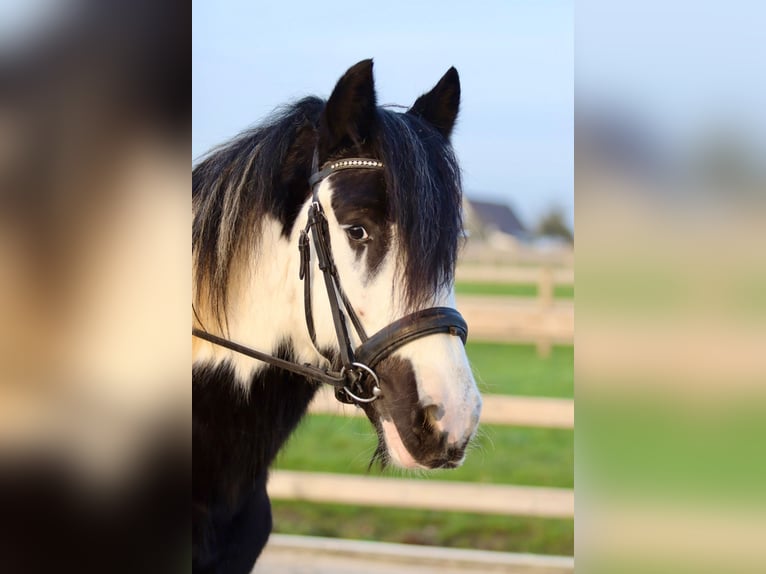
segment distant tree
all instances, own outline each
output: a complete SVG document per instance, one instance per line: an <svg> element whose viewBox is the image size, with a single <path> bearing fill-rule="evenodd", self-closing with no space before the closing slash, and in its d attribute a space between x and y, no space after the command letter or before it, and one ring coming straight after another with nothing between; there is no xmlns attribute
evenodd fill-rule
<svg viewBox="0 0 766 574"><path fill-rule="evenodd" d="M703 182L716 186L730 193L754 185L763 177L754 144L747 140L743 134L726 127L721 127L701 136L699 144L692 150L691 167L695 175L701 178Z"/></svg>
<svg viewBox="0 0 766 574"><path fill-rule="evenodd" d="M537 226L536 231L539 235L543 236L558 237L563 239L572 244L574 240L573 233L565 221L562 211L558 208L553 208L543 215Z"/></svg>

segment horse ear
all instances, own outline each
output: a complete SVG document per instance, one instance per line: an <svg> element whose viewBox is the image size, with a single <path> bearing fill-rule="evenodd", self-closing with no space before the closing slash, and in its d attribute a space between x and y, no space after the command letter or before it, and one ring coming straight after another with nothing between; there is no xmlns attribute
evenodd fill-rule
<svg viewBox="0 0 766 574"><path fill-rule="evenodd" d="M458 72L455 68L451 67L432 90L418 98L407 113L418 116L435 127L445 138L449 139L458 114L461 90Z"/></svg>
<svg viewBox="0 0 766 574"><path fill-rule="evenodd" d="M319 126L318 152L320 160L324 160L334 152L344 147L354 146L358 149L371 133L374 126L376 113L376 96L373 77L373 59L366 59L352 66L338 81L321 115Z"/></svg>

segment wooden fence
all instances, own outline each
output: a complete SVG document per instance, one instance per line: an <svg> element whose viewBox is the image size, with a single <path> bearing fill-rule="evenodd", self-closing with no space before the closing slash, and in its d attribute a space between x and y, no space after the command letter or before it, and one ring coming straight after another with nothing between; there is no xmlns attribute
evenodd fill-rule
<svg viewBox="0 0 766 574"><path fill-rule="evenodd" d="M272 472L268 487L270 496L276 499L302 500L316 502L424 509L552 518L570 518L574 516L574 493L572 489L489 484L464 483L288 471L281 470ZM534 341L544 354L553 342L571 343L573 339L573 306L571 301L559 302L553 299L553 285L572 283L574 278L571 270L540 270L520 268L497 270L458 268L458 280L521 283L538 282L538 298L530 301L517 298L464 296L458 298L458 306L469 324L471 340L507 341ZM500 425L574 428L574 405L572 400L535 397L485 395L481 422ZM311 406L311 412L351 416L364 416L358 408L337 403L328 390L319 394ZM574 566L570 558L559 558L567 562L563 570L570 572Z"/></svg>
<svg viewBox="0 0 766 574"><path fill-rule="evenodd" d="M269 492L272 498L407 508L416 508L543 517L572 517L574 512L574 495L571 489L482 484L479 489L475 483L463 483L365 477L306 472L274 471L270 479ZM574 427L574 405L571 399L485 395L481 422L504 425L570 428ZM338 403L334 398L330 389L321 391L311 406L311 412L348 416L364 416L363 412L355 407Z"/></svg>
<svg viewBox="0 0 766 574"><path fill-rule="evenodd" d="M553 285L574 285L574 270L570 267L521 267L474 265L459 265L456 270L456 281L490 283L537 284L540 288L552 291Z"/></svg>
<svg viewBox="0 0 766 574"><path fill-rule="evenodd" d="M427 481L414 479L388 478L280 470L273 472L269 484L269 493L272 498L328 503L333 503L392 508L416 509L555 518L571 518L574 514L574 495L572 489L489 484L464 483L448 481Z"/></svg>
<svg viewBox="0 0 766 574"><path fill-rule="evenodd" d="M484 394L481 420L481 424L495 424L513 426L556 428L574 428L574 405L572 399L515 396ZM341 403L334 398L332 389L326 388L321 391L312 403L310 412L315 413L348 416L365 416L362 410L354 406Z"/></svg>
<svg viewBox="0 0 766 574"><path fill-rule="evenodd" d="M415 545L280 534L272 534L267 547L257 563L254 574L487 574L572 574L574 570L574 558L566 556L550 556Z"/></svg>
<svg viewBox="0 0 766 574"><path fill-rule="evenodd" d="M465 265L458 267L455 278L459 281L487 283L533 284L537 286L537 297L517 297L458 295L457 306L465 318L469 326L471 340L506 342L530 342L535 344L541 357L549 356L553 344L572 344L574 337L574 304L572 299L555 299L554 294L556 285L574 285L574 271L570 268L555 268L501 267Z"/></svg>

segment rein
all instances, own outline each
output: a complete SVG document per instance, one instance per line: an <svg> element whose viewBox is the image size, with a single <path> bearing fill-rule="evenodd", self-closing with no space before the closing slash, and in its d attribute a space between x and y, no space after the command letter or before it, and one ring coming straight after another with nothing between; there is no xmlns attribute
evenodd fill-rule
<svg viewBox="0 0 766 574"><path fill-rule="evenodd" d="M467 337L467 325L458 311L447 307L435 307L417 311L401 318L368 337L357 315L343 290L332 254L328 222L324 211L318 199L318 184L335 172L350 169L381 170L383 162L367 158L351 158L329 162L319 171L316 151L309 181L312 191L312 202L309 207L307 223L299 237L300 264L299 277L304 283L304 307L307 329L313 345L318 351L311 299L311 244L313 243L329 300L334 327L340 350L341 370L336 371L288 361L198 329L192 328L192 335L214 344L285 370L334 387L336 399L347 404L371 403L381 396L380 381L375 369L377 364L396 350L414 340L432 334L443 333L459 336L464 344ZM349 319L361 342L360 346L354 350L345 318ZM365 390L364 381L371 378L372 387Z"/></svg>

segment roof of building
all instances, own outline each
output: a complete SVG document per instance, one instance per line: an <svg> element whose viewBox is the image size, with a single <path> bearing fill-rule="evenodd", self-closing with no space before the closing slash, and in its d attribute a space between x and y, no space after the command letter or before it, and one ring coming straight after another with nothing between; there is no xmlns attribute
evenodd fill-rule
<svg viewBox="0 0 766 574"><path fill-rule="evenodd" d="M523 236L527 235L527 230L510 206L504 204L468 199L469 203L472 210L483 226L488 229L492 229L517 237Z"/></svg>

